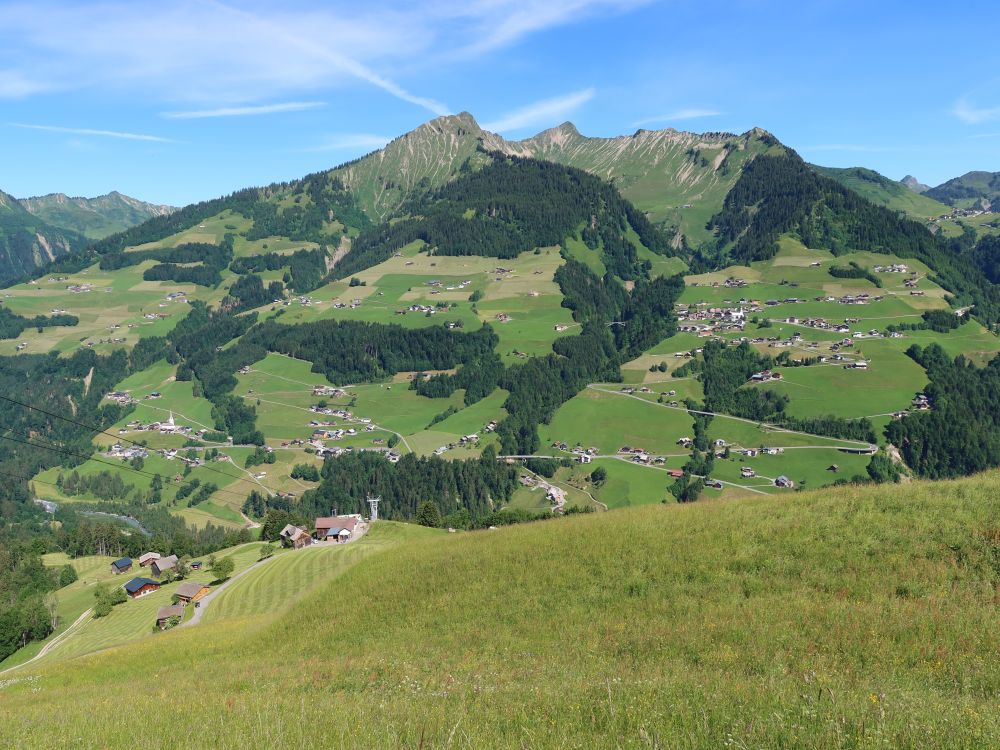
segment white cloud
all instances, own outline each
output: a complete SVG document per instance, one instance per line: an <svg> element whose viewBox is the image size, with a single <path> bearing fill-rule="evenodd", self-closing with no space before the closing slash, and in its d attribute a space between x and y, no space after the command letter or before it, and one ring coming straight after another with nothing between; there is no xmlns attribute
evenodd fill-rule
<svg viewBox="0 0 1000 750"><path fill-rule="evenodd" d="M526 36L552 28L579 22L597 13L604 12L626 12L640 6L649 4L652 0L548 0L541 2L534 0L472 0L462 3L449 3L450 11L454 16L471 21L473 28L470 36L475 40L461 48L463 54L476 54L515 44Z"/></svg>
<svg viewBox="0 0 1000 750"><path fill-rule="evenodd" d="M105 137L128 140L165 143L174 143L171 139L152 135L96 129L78 128L35 124L9 123L12 127L57 133L90 136Z"/></svg>
<svg viewBox="0 0 1000 750"><path fill-rule="evenodd" d="M718 116L723 113L715 110L699 108L686 108L666 114L644 118L635 122L634 125L638 127L650 124L680 121L701 118Z"/></svg>
<svg viewBox="0 0 1000 750"><path fill-rule="evenodd" d="M530 36L600 16L624 13L653 0L466 0L461 3L441 0L402 3L390 0L265 3L259 1L227 5L216 0L180 0L157 4L102 0L68 3L55 0L8 0L0 3L0 49L5 68L0 68L0 98L22 97L43 91L60 92L91 89L110 95L124 94L175 112L249 107L263 100L309 100L308 93L365 85L440 116L451 109L434 97L413 90L403 82L454 64L457 58L472 58L520 43Z"/></svg>
<svg viewBox="0 0 1000 750"><path fill-rule="evenodd" d="M20 98L46 90L46 85L39 81L33 80L27 77L22 73L16 70L0 70L0 98Z"/></svg>
<svg viewBox="0 0 1000 750"><path fill-rule="evenodd" d="M496 120L483 125L483 129L500 133L532 126L552 126L593 98L596 92L594 88L588 88L580 91L551 98L533 103L508 113Z"/></svg>
<svg viewBox="0 0 1000 750"><path fill-rule="evenodd" d="M970 103L967 98L963 97L957 101L951 112L955 116L967 124L979 124L985 122L996 120L1000 120L1000 106L992 107L978 107Z"/></svg>
<svg viewBox="0 0 1000 750"><path fill-rule="evenodd" d="M373 150L380 148L387 144L392 138L374 134L336 134L321 144L305 150L312 152L321 152L345 150L356 150L360 149Z"/></svg>
<svg viewBox="0 0 1000 750"><path fill-rule="evenodd" d="M258 115L299 111L325 106L323 102L286 102L275 104L217 108L213 109L164 112L161 116L170 119L195 119Z"/></svg>
<svg viewBox="0 0 1000 750"><path fill-rule="evenodd" d="M302 92L352 85L359 81L440 115L449 111L445 104L410 91L375 67L403 66L428 50L436 34L424 28L418 13L407 16L388 9L321 6L305 10L257 6L255 13L209 0L186 0L156 4L127 3L116 0L99 4L43 2L0 3L0 48L19 61L19 70L7 71L0 79L0 96L22 95L33 90L63 91L88 88L215 108L247 106L251 102Z"/></svg>

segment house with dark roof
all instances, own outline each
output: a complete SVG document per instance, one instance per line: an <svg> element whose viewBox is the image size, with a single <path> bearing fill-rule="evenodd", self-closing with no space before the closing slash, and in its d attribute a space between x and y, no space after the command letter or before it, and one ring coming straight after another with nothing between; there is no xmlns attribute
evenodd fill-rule
<svg viewBox="0 0 1000 750"><path fill-rule="evenodd" d="M183 618L184 610L183 605L172 605L158 608L156 623L160 630L166 630L170 625L170 621L176 617L178 621Z"/></svg>
<svg viewBox="0 0 1000 750"><path fill-rule="evenodd" d="M153 561L150 566L152 574L158 577L162 576L166 571L174 569L178 561L177 555L172 555L167 557L161 557Z"/></svg>
<svg viewBox="0 0 1000 750"><path fill-rule="evenodd" d="M151 579L142 577L138 577L132 579L125 584L124 589L129 596L134 599L156 591L160 588L160 583Z"/></svg>
<svg viewBox="0 0 1000 750"><path fill-rule="evenodd" d="M124 557L112 562L111 565L112 573L116 575L121 574L130 570L131 570L133 562L131 558Z"/></svg>
<svg viewBox="0 0 1000 750"><path fill-rule="evenodd" d="M195 582L185 582L179 586L175 593L176 600L182 607L189 603L196 602L208 594L210 590L207 584Z"/></svg>

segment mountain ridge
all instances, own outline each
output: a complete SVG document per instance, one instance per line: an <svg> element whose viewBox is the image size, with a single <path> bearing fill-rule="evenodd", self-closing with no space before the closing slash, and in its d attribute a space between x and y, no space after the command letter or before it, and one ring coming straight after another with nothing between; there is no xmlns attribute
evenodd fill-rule
<svg viewBox="0 0 1000 750"><path fill-rule="evenodd" d="M1000 209L1000 172L991 172L980 170L975 170L954 178L928 190L926 195L954 207L963 208L980 208L988 210L992 207L993 212Z"/></svg>
<svg viewBox="0 0 1000 750"><path fill-rule="evenodd" d="M481 151L498 151L508 155L537 158L583 169L615 183L625 196L656 223L668 226L678 248L688 237L696 242L710 239L704 224L721 207L723 198L738 176L739 167L754 155L783 147L776 138L762 128L754 128L741 135L723 132L693 133L671 129L659 130L640 129L631 135L597 137L583 136L572 122L566 122L521 140L510 140L482 128L469 112L435 118L390 141L385 147L329 172L340 179L374 220L384 219L398 209L412 193L438 188L462 170L483 163ZM694 204L706 201L705 209L690 211Z"/></svg>
<svg viewBox="0 0 1000 750"><path fill-rule="evenodd" d="M31 273L64 255L83 249L88 242L82 234L54 226L26 210L16 198L0 190L0 280L7 281Z"/></svg>
<svg viewBox="0 0 1000 750"><path fill-rule="evenodd" d="M117 191L113 191L93 198L72 196L59 192L19 199L19 203L29 212L56 227L80 233L93 240L98 240L151 218L169 214L177 209L172 206L154 204L131 197Z"/></svg>

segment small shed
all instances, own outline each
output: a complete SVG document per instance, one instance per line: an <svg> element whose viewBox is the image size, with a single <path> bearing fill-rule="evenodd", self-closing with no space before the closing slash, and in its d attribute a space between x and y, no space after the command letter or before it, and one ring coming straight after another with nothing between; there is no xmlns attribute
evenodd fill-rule
<svg viewBox="0 0 1000 750"><path fill-rule="evenodd" d="M127 572L132 569L133 562L131 558L124 557L112 562L111 565L112 573L116 575Z"/></svg>
<svg viewBox="0 0 1000 750"><path fill-rule="evenodd" d="M327 532L325 537L327 541L346 542L350 540L352 533L348 528L330 528Z"/></svg>
<svg viewBox="0 0 1000 750"><path fill-rule="evenodd" d="M156 623L160 630L165 630L169 625L171 619L175 618L182 619L184 612L184 607L181 605L172 605L158 608Z"/></svg>

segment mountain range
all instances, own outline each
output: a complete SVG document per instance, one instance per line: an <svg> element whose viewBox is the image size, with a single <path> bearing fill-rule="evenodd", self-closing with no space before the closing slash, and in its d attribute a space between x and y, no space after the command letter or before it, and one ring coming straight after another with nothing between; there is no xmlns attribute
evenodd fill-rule
<svg viewBox="0 0 1000 750"><path fill-rule="evenodd" d="M140 223L152 217L165 215L177 210L171 206L151 204L114 191L94 198L71 197L61 193L55 193L42 196L26 198L19 201L24 208L47 223L55 227L76 232L92 240L100 239Z"/></svg>
<svg viewBox="0 0 1000 750"><path fill-rule="evenodd" d="M470 113L438 117L391 141L384 148L323 173L344 187L367 220L377 223L399 212L406 202L445 185L457 175L485 163L487 152L539 159L581 169L609 181L667 235L673 248L695 248L714 243L716 230L710 224L744 170L758 155L787 153L788 149L769 133L757 127L739 135L725 132L695 133L672 130L639 130L632 134L606 138L584 136L569 121L523 140L510 140L481 128ZM7 196L5 205L17 204L23 211L10 209L0 215L0 279L13 279L52 259L174 211L173 207L150 204L115 192L96 198L72 198L59 193L16 201ZM815 166L811 168L872 202L921 220L950 213L951 207L983 207L1000 198L1000 173L973 172L928 190L914 180L895 181L863 166L843 169ZM264 194L286 193L288 186L271 186Z"/></svg>
<svg viewBox="0 0 1000 750"><path fill-rule="evenodd" d="M141 223L152 217L166 215L173 211L173 207L150 204L115 192L95 198L69 197L63 194L53 194L19 200L0 190L0 282L7 282L32 273L38 269L64 255L83 250L92 242Z"/></svg>

